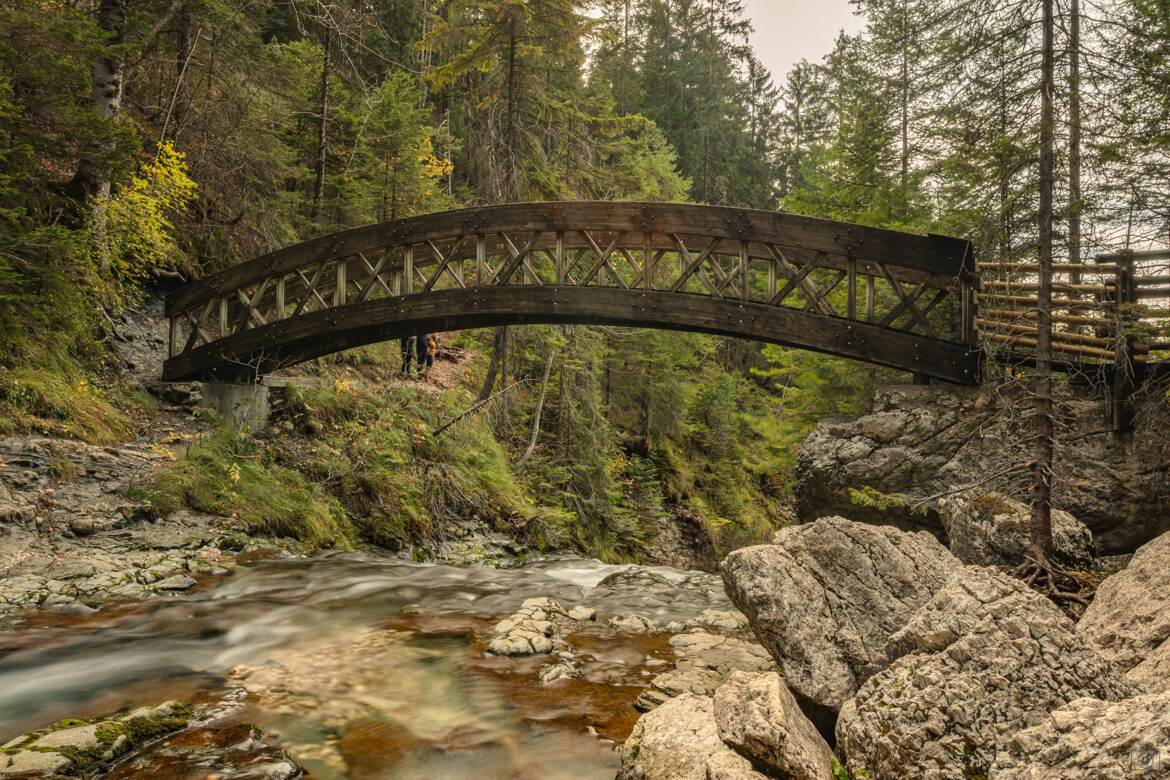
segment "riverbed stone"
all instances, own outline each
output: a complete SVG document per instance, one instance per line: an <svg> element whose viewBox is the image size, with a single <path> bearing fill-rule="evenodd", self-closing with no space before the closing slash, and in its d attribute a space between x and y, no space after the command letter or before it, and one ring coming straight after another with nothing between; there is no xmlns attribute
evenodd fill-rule
<svg viewBox="0 0 1170 780"><path fill-rule="evenodd" d="M1170 776L1170 690L1113 702L1090 698L1077 699L1054 711L1038 725L1015 734L997 755L992 775L997 780L1126 780L1146 778L1153 780Z"/></svg>
<svg viewBox="0 0 1170 780"><path fill-rule="evenodd" d="M1165 666L1170 650L1170 532L1146 544L1138 550L1124 569L1104 580L1098 588L1094 598L1077 625L1078 635L1125 671L1132 671L1148 690L1163 690L1170 687L1170 679L1154 677L1151 673ZM1139 669L1145 660L1152 657L1151 663Z"/></svg>
<svg viewBox="0 0 1170 780"><path fill-rule="evenodd" d="M1024 503L997 493L966 492L938 499L937 509L952 553L965 564L1018 566L1023 563L1030 547L1031 509ZM1052 512L1054 559L1066 567L1085 569L1092 567L1095 559L1095 547L1091 531L1068 512L1054 508Z"/></svg>
<svg viewBox="0 0 1170 780"><path fill-rule="evenodd" d="M784 528L776 534L775 543L734 550L723 562L722 573L728 594L748 619L757 636L780 666L787 684L808 713L815 712L821 728L866 679L886 666L886 640L944 584L960 562L930 534L904 532L892 527L863 524L833 516L809 524Z"/></svg>
<svg viewBox="0 0 1170 780"><path fill-rule="evenodd" d="M736 671L756 673L776 670L776 664L766 650L756 642L707 632L701 629L671 637L670 645L676 660L674 668L656 675L648 688L641 693L634 706L641 711L648 711L683 693L710 695Z"/></svg>
<svg viewBox="0 0 1170 780"><path fill-rule="evenodd" d="M11 755L0 755L0 777L37 777L57 774L69 768L73 763L70 758L60 753L47 751L22 750Z"/></svg>
<svg viewBox="0 0 1170 780"><path fill-rule="evenodd" d="M633 613L631 614L612 617L608 622L609 625L620 632L638 634L654 633L657 629L656 624L649 618L641 614Z"/></svg>
<svg viewBox="0 0 1170 780"><path fill-rule="evenodd" d="M169 591L178 591L187 590L198 584L194 578L183 575L175 575L163 579L155 583L154 587L160 590Z"/></svg>
<svg viewBox="0 0 1170 780"><path fill-rule="evenodd" d="M987 774L997 754L1017 732L1042 722L1051 711L1085 695L1113 702L1139 693L1135 685L1077 636L1072 623L1052 602L998 569L967 566L956 570L940 591L888 640L891 665L868 679L841 711L836 730L838 748L845 753L851 771L876 777L927 777L939 780L962 780Z"/></svg>
<svg viewBox="0 0 1170 780"><path fill-rule="evenodd" d="M597 610L594 608L582 605L578 605L571 608L568 612L568 616L574 620L581 622L592 621L596 620Z"/></svg>
<svg viewBox="0 0 1170 780"><path fill-rule="evenodd" d="M98 746L99 742L97 734L98 724L86 725L52 731L37 739L31 746L38 748L71 748L79 750L84 750Z"/></svg>
<svg viewBox="0 0 1170 780"><path fill-rule="evenodd" d="M771 775L796 780L833 780L832 767L835 754L803 712L777 672L754 674L735 671L716 692L713 701L717 732L722 741L750 760L751 764L766 771Z"/></svg>
<svg viewBox="0 0 1170 780"><path fill-rule="evenodd" d="M708 780L711 774L724 780L763 780L764 776L753 769L749 763L722 742L717 732L712 697L686 693L672 699L656 709L641 716L621 751L622 761L617 780Z"/></svg>
<svg viewBox="0 0 1170 780"><path fill-rule="evenodd" d="M561 637L574 622L559 602L547 597L525 599L518 611L496 624L493 637L487 648L488 653L501 656L544 655L567 646Z"/></svg>

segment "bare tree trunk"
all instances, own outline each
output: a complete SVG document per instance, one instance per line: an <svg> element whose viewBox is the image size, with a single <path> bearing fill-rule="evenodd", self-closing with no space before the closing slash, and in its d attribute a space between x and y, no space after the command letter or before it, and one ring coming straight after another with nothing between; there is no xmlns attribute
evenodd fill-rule
<svg viewBox="0 0 1170 780"><path fill-rule="evenodd" d="M1069 61L1069 197L1068 235L1069 263L1081 263L1081 146L1082 138L1080 52L1081 27L1080 0L1071 0L1068 55ZM1073 283L1080 283L1080 272L1074 272L1070 278Z"/></svg>
<svg viewBox="0 0 1170 780"><path fill-rule="evenodd" d="M327 129L329 90L329 79L331 67L332 29L326 24L324 32L323 55L320 85L320 93L318 117L317 151L315 163L315 181L311 213L311 217L316 219L320 212L320 206L323 196L325 177Z"/></svg>
<svg viewBox="0 0 1170 780"><path fill-rule="evenodd" d="M641 412L641 429L642 449L644 454L648 455L650 451L651 440L651 419L650 398L648 388L644 388L640 398Z"/></svg>
<svg viewBox="0 0 1170 780"><path fill-rule="evenodd" d="M501 385L507 385L509 374L510 340L509 330L506 326L499 329L501 333L499 367ZM507 430L509 411L508 399L505 395L501 400L498 419L499 430L503 432Z"/></svg>
<svg viewBox="0 0 1170 780"><path fill-rule="evenodd" d="M523 464L533 455L539 435L542 413L545 402L550 375L556 350L550 349L545 365L539 398L535 409L533 423L529 443L518 463Z"/></svg>
<svg viewBox="0 0 1170 780"><path fill-rule="evenodd" d="M498 374L500 356L503 350L504 328L498 326L494 331L494 337L488 370L483 384L477 398L477 402L482 402L491 396Z"/></svg>
<svg viewBox="0 0 1170 780"><path fill-rule="evenodd" d="M906 214L905 201L908 193L909 161L910 156L908 135L909 127L909 28L907 3L903 0L902 5L901 77L900 148L900 178L902 214Z"/></svg>
<svg viewBox="0 0 1170 780"><path fill-rule="evenodd" d="M1037 309L1037 339L1034 408L1036 421L1035 462L1033 468L1033 481L1031 542L1033 559L1043 567L1048 567L1053 547L1051 512L1051 498L1054 448L1053 443L1054 430L1052 393L1051 306L1053 247L1054 137L1054 0L1043 0L1043 40L1041 86L1039 226L1039 287Z"/></svg>
<svg viewBox="0 0 1170 780"><path fill-rule="evenodd" d="M505 135L505 164L504 175L505 199L511 202L518 200L518 191L516 177L516 93L516 55L517 41L515 16L513 12L509 26L509 40L507 74L507 97Z"/></svg>

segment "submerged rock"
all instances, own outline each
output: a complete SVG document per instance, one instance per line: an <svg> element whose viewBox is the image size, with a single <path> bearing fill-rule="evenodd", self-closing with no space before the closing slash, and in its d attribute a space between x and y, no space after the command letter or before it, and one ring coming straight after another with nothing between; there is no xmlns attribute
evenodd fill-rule
<svg viewBox="0 0 1170 780"><path fill-rule="evenodd" d="M1015 566L1023 563L1030 546L1031 509L1023 503L996 493L987 493L980 495L957 494L938 500L938 513L946 533L951 552L965 564ZM1063 565L1081 569L1091 567L1096 556L1092 532L1068 512L1053 508L1052 517L1055 558Z"/></svg>
<svg viewBox="0 0 1170 780"><path fill-rule="evenodd" d="M1114 702L1090 698L1077 699L1054 711L1040 724L1015 734L997 755L992 776L1000 780L1129 780L1133 778L1161 778L1170 776L1170 690Z"/></svg>
<svg viewBox="0 0 1170 780"><path fill-rule="evenodd" d="M1170 689L1170 678L1165 674L1170 660L1170 534L1164 534L1139 549L1126 568L1104 580L1098 588L1095 597L1077 625L1078 634L1149 691Z"/></svg>
<svg viewBox="0 0 1170 780"><path fill-rule="evenodd" d="M751 674L736 671L716 692L714 698L714 712L719 738L769 775L796 780L832 780L833 752L812 723L803 715L796 701L777 673Z"/></svg>
<svg viewBox="0 0 1170 780"><path fill-rule="evenodd" d="M927 533L907 533L888 526L873 526L835 517L780 530L774 544L734 550L725 560L721 569L728 594L748 619L757 636L779 664L787 684L821 728L831 728L832 715L855 693L859 685L886 665L886 640L908 620L915 610L933 596L960 563L934 538Z"/></svg>
<svg viewBox="0 0 1170 780"><path fill-rule="evenodd" d="M622 763L617 780L708 780L713 777L723 780L764 780L764 776L754 770L749 762L722 742L717 732L712 697L682 694L641 717L621 750Z"/></svg>
<svg viewBox="0 0 1170 780"><path fill-rule="evenodd" d="M1073 623L1050 601L1017 580L991 568L964 567L956 571L941 590L889 639L890 666L867 680L841 711L835 734L854 774L869 772L880 778L923 777L960 780L987 774L996 754L1018 731L1042 722L1050 711L1080 697L1089 696L1113 701L1137 694L1137 689L1075 634Z"/></svg>

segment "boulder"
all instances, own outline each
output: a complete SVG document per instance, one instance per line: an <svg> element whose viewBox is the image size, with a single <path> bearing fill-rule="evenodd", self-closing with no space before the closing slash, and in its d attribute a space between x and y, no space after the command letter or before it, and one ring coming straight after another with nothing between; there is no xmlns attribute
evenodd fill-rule
<svg viewBox="0 0 1170 780"><path fill-rule="evenodd" d="M997 755L992 776L998 780L1129 780L1133 778L1162 778L1170 776L1170 690L1114 702L1090 698L1077 699L1054 711L1038 725L1017 733Z"/></svg>
<svg viewBox="0 0 1170 780"><path fill-rule="evenodd" d="M545 597L525 599L518 611L495 625L495 634L487 649L490 654L511 656L524 655L543 655L568 648L562 636L571 632L576 622L558 601Z"/></svg>
<svg viewBox="0 0 1170 780"><path fill-rule="evenodd" d="M1141 662L1127 673L1127 677L1144 691L1157 692L1170 690L1170 640L1164 642Z"/></svg>
<svg viewBox="0 0 1170 780"><path fill-rule="evenodd" d="M776 665L768 652L756 642L696 630L689 633L677 635L670 639L670 645L676 660L674 669L655 675L650 685L637 699L634 706L641 711L647 711L682 693L710 695L736 671L753 672L775 671Z"/></svg>
<svg viewBox="0 0 1170 780"><path fill-rule="evenodd" d="M965 564L1015 566L1023 563L1030 544L1031 511L1028 505L997 493L979 494L960 493L940 499L937 508L952 553ZM1087 527L1067 512L1053 508L1052 516L1055 559L1065 566L1081 569L1091 568L1095 558L1095 548L1092 534Z"/></svg>
<svg viewBox="0 0 1170 780"><path fill-rule="evenodd" d="M1078 637L1070 620L1050 601L1013 578L993 568L964 567L956 571L941 590L889 639L890 666L867 680L855 697L842 709L837 726L837 740L855 774L869 773L878 778L924 777L959 780L987 774L996 755L1018 731L1041 723L1050 711L1084 695L1113 701L1137 694L1137 688Z"/></svg>
<svg viewBox="0 0 1170 780"><path fill-rule="evenodd" d="M1138 677L1148 678L1151 669L1162 666L1170 650L1170 534L1165 534L1140 548L1125 568L1104 580L1098 588L1095 597L1077 625L1079 635L1125 671L1135 670ZM1159 656L1148 667L1137 669L1151 655ZM1162 688L1170 686L1170 680L1154 681Z"/></svg>
<svg viewBox="0 0 1170 780"><path fill-rule="evenodd" d="M723 741L768 775L796 780L832 780L833 752L817 730L802 713L795 699L777 673L752 674L734 671L727 681L715 692L714 711L718 735Z"/></svg>
<svg viewBox="0 0 1170 780"><path fill-rule="evenodd" d="M621 767L616 780L707 780L712 777L721 780L764 780L764 775L753 770L749 762L723 743L717 732L712 697L683 694L640 717L621 751Z"/></svg>
<svg viewBox="0 0 1170 780"><path fill-rule="evenodd" d="M723 561L722 572L728 594L747 618L760 641L780 666L785 680L806 711L823 728L863 681L886 666L886 639L941 587L959 563L931 534L909 533L887 526L873 526L835 517L780 530L773 544L735 550Z"/></svg>
<svg viewBox="0 0 1170 780"><path fill-rule="evenodd" d="M901 506L856 506L849 490L869 487L884 493L931 497L980 482L984 489L1027 501L1028 480L1020 476L1018 466L1031 460L1032 437L1026 408L1028 388L1021 383L995 383L982 389L935 386L890 386L875 389L872 412L855 419L837 418L821 422L798 448L795 471L796 512L801 522L839 513L860 520L943 532L936 502L928 501L926 515ZM1164 433L1170 411L1156 393L1138 411L1136 428L1131 436L1119 437L1101 425L1101 399L1091 391L1080 396L1067 394L1058 399L1058 414L1068 433L1062 437L1054 482L1054 504L1072 514L1094 532L1098 546L1104 553L1127 553L1170 527L1170 451Z"/></svg>

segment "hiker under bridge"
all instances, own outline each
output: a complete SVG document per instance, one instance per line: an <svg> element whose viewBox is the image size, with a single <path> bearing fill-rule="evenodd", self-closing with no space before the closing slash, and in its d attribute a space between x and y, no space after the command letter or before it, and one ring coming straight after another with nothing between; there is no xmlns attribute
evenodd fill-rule
<svg viewBox="0 0 1170 780"><path fill-rule="evenodd" d="M758 340L866 361L957 384L978 383L980 358L975 339L975 267L971 244L963 239L908 234L789 214L697 205L617 202L549 202L482 207L408 218L334 234L280 250L184 285L167 300L170 336L164 380L243 380L330 353L408 335L512 324L559 323L604 324L693 331Z"/></svg>

